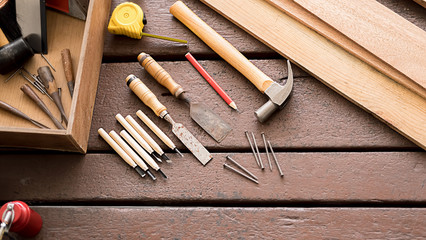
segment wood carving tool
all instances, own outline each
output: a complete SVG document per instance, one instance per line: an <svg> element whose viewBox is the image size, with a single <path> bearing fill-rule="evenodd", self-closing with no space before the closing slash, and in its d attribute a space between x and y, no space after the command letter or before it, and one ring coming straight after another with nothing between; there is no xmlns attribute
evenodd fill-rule
<svg viewBox="0 0 426 240"><path fill-rule="evenodd" d="M260 163L255 150L251 140L250 141L250 137L248 131L245 131L245 134L248 140L249 144L251 148L257 164L260 168Z"/></svg>
<svg viewBox="0 0 426 240"><path fill-rule="evenodd" d="M179 151L175 145L167 135L153 122L140 110L139 109L136 113L136 114L157 136L158 137L171 149L175 151L182 157L183 157L182 153Z"/></svg>
<svg viewBox="0 0 426 240"><path fill-rule="evenodd" d="M269 140L267 141L272 154L275 162L279 171L281 177L284 177L284 175L279 164L273 149Z"/></svg>
<svg viewBox="0 0 426 240"><path fill-rule="evenodd" d="M145 172L141 169L141 167L137 165L127 153L113 140L103 128L99 128L98 131L99 135L112 147L127 164L137 171L137 172L141 177L145 177L146 176Z"/></svg>
<svg viewBox="0 0 426 240"><path fill-rule="evenodd" d="M7 81L12 78L15 74L19 72L20 75L26 80L34 87L44 95L46 95L50 100L54 101L50 95L48 94L44 85L40 79L39 76L32 74L22 67L14 72L6 81ZM34 80L30 80L31 77Z"/></svg>
<svg viewBox="0 0 426 240"><path fill-rule="evenodd" d="M75 82L73 72L72 62L70 50L68 49L63 49L61 52L61 57L63 65L65 75L66 81L67 79L67 84L71 97L73 96L74 86Z"/></svg>
<svg viewBox="0 0 426 240"><path fill-rule="evenodd" d="M140 39L144 36L149 37L171 41L183 43L187 43L187 41L179 39L167 37L145 33L142 31L144 26L147 23L146 18L140 6L134 3L128 2L124 2L117 6L114 10L111 16L108 26L108 31L113 34L121 35L125 35L131 38Z"/></svg>
<svg viewBox="0 0 426 240"><path fill-rule="evenodd" d="M175 97L184 101L189 104L190 108L190 117L215 140L220 143L229 133L232 129L228 123L223 120L211 110L201 103L193 102L190 99L185 93L184 89L178 84L174 80L149 54L143 53L139 53L138 60L142 67L159 83L168 89Z"/></svg>
<svg viewBox="0 0 426 240"><path fill-rule="evenodd" d="M160 103L156 96L150 90L142 81L132 74L126 78L126 82L129 87L142 101L146 105L151 108L156 115L170 123L172 127L172 131L175 135L193 154L203 165L206 165L213 157L201 143L180 123L176 123L172 118L164 105Z"/></svg>
<svg viewBox="0 0 426 240"><path fill-rule="evenodd" d="M238 109L235 103L229 96L217 83L199 63L192 55L188 52L185 56L188 60L213 88L222 98L229 106L237 111L238 111Z"/></svg>
<svg viewBox="0 0 426 240"><path fill-rule="evenodd" d="M22 112L18 109L0 100L0 108L11 113L28 121L29 121L38 127L45 129L49 129L48 127L35 120L31 118L27 115Z"/></svg>
<svg viewBox="0 0 426 240"><path fill-rule="evenodd" d="M284 107L287 103L293 87L293 75L289 61L287 61L288 69L288 78L284 85L275 82L261 71L233 46L226 40L202 20L181 1L178 1L170 7L170 12L202 40L213 50L242 74L249 80L264 94L269 97L269 100L254 113L260 122L266 121L276 110Z"/></svg>
<svg viewBox="0 0 426 240"><path fill-rule="evenodd" d="M48 93L51 97L59 110L61 115L61 119L65 124L66 125L68 124L68 120L65 114L65 112L62 103L61 98L58 87L57 87L55 79L49 67L45 66L41 67L39 67L37 71L39 76L43 83Z"/></svg>
<svg viewBox="0 0 426 240"><path fill-rule="evenodd" d="M226 157L229 161L233 163L237 166L242 170L248 174L253 178L257 180L259 179L252 173L245 168L240 164L233 159L228 155L227 157L226 155Z"/></svg>
<svg viewBox="0 0 426 240"><path fill-rule="evenodd" d="M258 180L254 179L246 174L234 168L226 163L223 164L225 165L223 165L225 169L228 169L248 179L256 183L257 184L259 184Z"/></svg>
<svg viewBox="0 0 426 240"><path fill-rule="evenodd" d="M58 129L65 129L62 125L53 115L44 103L34 91L33 91L29 85L25 84L19 88L34 102L38 105L40 109L48 115Z"/></svg>
<svg viewBox="0 0 426 240"><path fill-rule="evenodd" d="M267 157L270 169L271 172L272 170L272 165L271 160L270 158L267 144L265 134L262 132L261 134L264 144Z"/></svg>
<svg viewBox="0 0 426 240"><path fill-rule="evenodd" d="M125 119L137 132L151 147L163 160L170 163L171 161L165 154L163 150L161 148L149 135L136 121L134 118L129 115L125 117Z"/></svg>
<svg viewBox="0 0 426 240"><path fill-rule="evenodd" d="M120 136L124 138L124 139L138 154L143 160L155 170L161 174L164 178L168 178L160 168L159 166L155 161L139 144L124 130L123 129L120 133Z"/></svg>
<svg viewBox="0 0 426 240"><path fill-rule="evenodd" d="M114 141L123 149L138 166L149 176L155 181L156 179L156 177L149 171L148 167L145 163L130 147L114 130L113 130L109 132L109 134Z"/></svg>
<svg viewBox="0 0 426 240"><path fill-rule="evenodd" d="M117 114L115 117L118 122L128 131L143 148L155 159L160 162L162 162L162 160L156 154L152 148L150 146L138 133L125 119L121 114Z"/></svg>

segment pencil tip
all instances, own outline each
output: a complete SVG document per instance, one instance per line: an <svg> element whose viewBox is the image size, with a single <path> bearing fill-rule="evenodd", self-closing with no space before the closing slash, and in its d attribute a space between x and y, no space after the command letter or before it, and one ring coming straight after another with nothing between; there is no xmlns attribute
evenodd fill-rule
<svg viewBox="0 0 426 240"><path fill-rule="evenodd" d="M238 112L239 112L239 111L235 103L235 102L232 101L229 105L229 106Z"/></svg>

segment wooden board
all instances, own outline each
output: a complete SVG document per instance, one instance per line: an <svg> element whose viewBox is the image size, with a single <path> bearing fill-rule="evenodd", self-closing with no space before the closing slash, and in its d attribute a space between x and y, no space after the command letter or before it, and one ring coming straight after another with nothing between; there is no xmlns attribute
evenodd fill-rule
<svg viewBox="0 0 426 240"><path fill-rule="evenodd" d="M278 8L299 21L308 27L325 37L329 40L345 49L347 51L361 59L387 76L425 98L426 98L426 90L396 69L372 53L368 51L360 45L325 22L292 0L267 0L272 4Z"/></svg>
<svg viewBox="0 0 426 240"><path fill-rule="evenodd" d="M239 2L225 3L215 0L205 0L204 2L223 15L281 54L287 57L327 85L348 99L377 117L421 147L426 148L426 104L426 100L418 95L401 86L360 60L279 10L262 1L254 0Z"/></svg>
<svg viewBox="0 0 426 240"><path fill-rule="evenodd" d="M426 0L414 0L414 1L425 8L426 8Z"/></svg>
<svg viewBox="0 0 426 240"><path fill-rule="evenodd" d="M204 239L208 238L217 239L231 239L235 238L248 239L407 239L421 239L426 237L425 232L426 210L419 208L408 209L400 208L364 208L360 209L342 208L289 208L285 207L273 208L245 208L189 207L88 207L74 206L66 207L44 206L37 206L32 208L39 213L43 220L43 227L36 239L79 239L83 237L87 239Z"/></svg>
<svg viewBox="0 0 426 240"><path fill-rule="evenodd" d="M187 153L181 158L175 153L167 153L173 162L160 164L163 171L169 178L165 179L153 171L158 178L155 183L147 177L143 179L116 154L107 153L82 155L76 154L0 154L2 162L0 174L5 183L2 187L0 201L19 199L24 201L61 202L88 202L92 204L109 203L120 201L135 204L148 204L161 205L171 203L176 204L217 203L274 204L297 203L323 203L358 204L362 203L379 204L393 203L406 204L423 204L426 200L426 192L423 188L426 180L426 168L425 164L426 152L379 152L357 153L342 152L320 153L277 153L277 157L285 177L280 177L275 165L273 171L259 169L251 152L243 153L213 153L213 160L204 168L192 155ZM259 186L222 167L227 154L232 154L233 158L259 178ZM262 153L262 160L266 165L266 155Z"/></svg>
<svg viewBox="0 0 426 240"><path fill-rule="evenodd" d="M424 69L426 65L426 32L419 28L384 6L373 0L349 1L340 1L336 0L330 1L295 0L295 2L327 23L341 33L353 40L361 46L408 77L415 83L426 90L426 77Z"/></svg>

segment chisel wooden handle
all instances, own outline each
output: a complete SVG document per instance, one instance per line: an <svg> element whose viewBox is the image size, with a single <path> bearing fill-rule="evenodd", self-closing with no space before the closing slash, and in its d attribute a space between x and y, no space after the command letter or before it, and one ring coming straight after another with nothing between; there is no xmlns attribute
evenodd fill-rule
<svg viewBox="0 0 426 240"><path fill-rule="evenodd" d="M135 168L137 165L125 151L112 139L104 129L100 128L98 130L99 135L116 151L125 162L133 168Z"/></svg>
<svg viewBox="0 0 426 240"><path fill-rule="evenodd" d="M28 121L29 121L35 125L41 128L48 129L49 129L48 127L32 119L27 115L16 108L2 101L0 101L0 108L5 110L17 116L27 120Z"/></svg>
<svg viewBox="0 0 426 240"><path fill-rule="evenodd" d="M274 81L261 71L233 46L226 40L202 20L181 1L178 1L170 7L170 13L185 25L219 55L247 78L263 93Z"/></svg>
<svg viewBox="0 0 426 240"><path fill-rule="evenodd" d="M161 104L157 98L151 91L142 81L132 74L126 78L126 82L127 84L134 93L141 99L143 103L152 109L157 116L162 117L160 114L168 110L167 109L163 104Z"/></svg>
<svg viewBox="0 0 426 240"><path fill-rule="evenodd" d="M169 137L157 126L140 110L139 109L136 113L137 116L154 132L169 148L173 149L177 148L176 147Z"/></svg>
<svg viewBox="0 0 426 240"><path fill-rule="evenodd" d="M141 126L137 123L135 119L129 115L128 114L125 118L125 119L149 145L152 149L160 155L163 155L164 153L164 152L161 148Z"/></svg>
<svg viewBox="0 0 426 240"><path fill-rule="evenodd" d="M61 52L62 61L64 69L65 77L67 81L67 82L71 97L73 96L74 84L74 77L73 75L71 54L69 49L63 49Z"/></svg>
<svg viewBox="0 0 426 240"><path fill-rule="evenodd" d="M147 72L159 83L163 86L167 88L175 97L177 97L184 91L182 87L174 81L170 74L165 71L150 55L143 52L138 55L138 60L142 67L144 67Z"/></svg>

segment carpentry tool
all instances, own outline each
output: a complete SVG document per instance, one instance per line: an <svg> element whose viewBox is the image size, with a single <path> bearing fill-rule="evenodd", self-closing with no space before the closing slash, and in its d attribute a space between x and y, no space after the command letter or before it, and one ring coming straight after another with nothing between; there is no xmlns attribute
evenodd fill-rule
<svg viewBox="0 0 426 240"><path fill-rule="evenodd" d="M222 98L229 106L237 111L238 111L238 109L235 103L229 96L217 83L208 73L190 53L188 52L185 56L188 60L213 88Z"/></svg>
<svg viewBox="0 0 426 240"><path fill-rule="evenodd" d="M99 135L113 148L126 163L134 169L135 169L138 174L142 177L145 177L146 175L145 173L140 166L138 166L126 152L114 141L112 137L110 137L106 131L102 128L99 128L98 131Z"/></svg>
<svg viewBox="0 0 426 240"><path fill-rule="evenodd" d="M260 168L260 163L256 153L253 145L251 139L250 141L250 137L248 131L245 131L245 134L248 140L249 144L251 148L257 164Z"/></svg>
<svg viewBox="0 0 426 240"><path fill-rule="evenodd" d="M258 180L258 178L252 173L245 168L240 164L233 159L232 160L231 156L227 155L226 158L237 166L248 174L253 178L256 180Z"/></svg>
<svg viewBox="0 0 426 240"><path fill-rule="evenodd" d="M203 21L194 13L181 1L178 1L170 7L170 12L193 32L219 55L252 82L260 91L268 96L269 100L254 113L260 122L266 121L277 109L282 108L286 105L293 87L293 75L289 61L287 61L288 69L288 77L286 83L282 85L274 81L263 73L255 66L243 55L225 39Z"/></svg>
<svg viewBox="0 0 426 240"><path fill-rule="evenodd" d="M53 8L62 12L63 13L68 15L82 20L86 20L89 2L89 0L45 0L46 2L46 6L49 7Z"/></svg>
<svg viewBox="0 0 426 240"><path fill-rule="evenodd" d="M16 108L0 100L0 108L4 109L4 110L9 112L28 121L41 128L45 129L49 129L48 127L33 119L28 116Z"/></svg>
<svg viewBox="0 0 426 240"><path fill-rule="evenodd" d="M68 120L65 114L65 112L62 103L60 94L54 78L52 72L51 72L49 67L45 66L41 67L39 67L37 71L40 79L41 79L48 93L52 98L55 104L59 110L61 115L61 121L65 121L64 122L66 126L68 124Z"/></svg>
<svg viewBox="0 0 426 240"><path fill-rule="evenodd" d="M269 140L267 141L272 154L275 162L279 171L281 177L284 177L284 175L279 164L273 149Z"/></svg>
<svg viewBox="0 0 426 240"><path fill-rule="evenodd" d="M20 89L34 102L38 105L40 109L48 115L58 129L61 129L65 130L65 129L62 125L53 115L44 103L34 91L26 84L24 84Z"/></svg>
<svg viewBox="0 0 426 240"><path fill-rule="evenodd" d="M270 169L270 171L272 171L272 167L271 160L269 154L267 143L266 141L265 134L262 132L261 134L264 144L267 157Z"/></svg>
<svg viewBox="0 0 426 240"><path fill-rule="evenodd" d="M253 178L238 170L234 168L226 163L223 164L225 165L223 165L225 169L228 169L248 179L256 183L257 184L259 184L258 180L254 179Z"/></svg>
<svg viewBox="0 0 426 240"><path fill-rule="evenodd" d="M201 103L192 102L186 95L185 92L181 86L175 82L171 76L148 54L141 52L138 57L138 60L142 67L158 82L163 86L167 88L175 97L184 101L189 104L190 108L190 117L202 128L215 140L220 143L229 133L232 129L229 124L228 124L217 115Z"/></svg>
<svg viewBox="0 0 426 240"><path fill-rule="evenodd" d="M123 129L120 133L120 137L121 135L126 141L138 154L138 155L142 157L144 161L150 165L151 167L152 168L158 172L165 178L167 178L167 176L162 171L159 166L152 158L136 141L124 130Z"/></svg>
<svg viewBox="0 0 426 240"><path fill-rule="evenodd" d="M181 124L174 121L167 110L165 106L160 103L156 97L151 91L142 81L132 74L126 78L126 82L129 87L142 101L146 105L152 109L155 114L159 117L164 119L172 125L172 131L176 136L193 154L204 166L212 159L212 156L202 144Z"/></svg>
<svg viewBox="0 0 426 240"><path fill-rule="evenodd" d="M146 18L140 6L134 3L126 2L122 3L115 8L111 16L108 26L108 31L113 34L122 35L137 39L141 39L143 35L144 36L156 38L171 41L183 43L187 43L186 40L177 39L168 37L161 36L145 33L142 31L144 26L147 23Z"/></svg>
<svg viewBox="0 0 426 240"><path fill-rule="evenodd" d="M124 118L121 114L117 114L115 117L118 122L129 132L144 149L155 159L160 162L163 162L150 146L138 133Z"/></svg>
<svg viewBox="0 0 426 240"><path fill-rule="evenodd" d="M61 57L63 65L65 75L66 81L67 79L67 84L71 97L73 96L74 86L75 82L73 72L72 62L70 50L68 49L63 49L61 52Z"/></svg>
<svg viewBox="0 0 426 240"><path fill-rule="evenodd" d="M125 119L136 131L150 146L163 160L170 163L171 161L165 154L164 152L160 147L149 135L130 115L127 115Z"/></svg>
<svg viewBox="0 0 426 240"><path fill-rule="evenodd" d="M155 182L156 178L149 170L148 167L145 163L127 144L114 130L113 130L109 132L109 134L118 145L126 152L137 165L141 167L141 169L145 171Z"/></svg>
<svg viewBox="0 0 426 240"><path fill-rule="evenodd" d="M136 114L159 138L171 149L175 151L182 157L183 157L182 153L178 150L174 143L172 142L170 138L168 138L166 134L156 125L140 110L139 109L136 113Z"/></svg>

